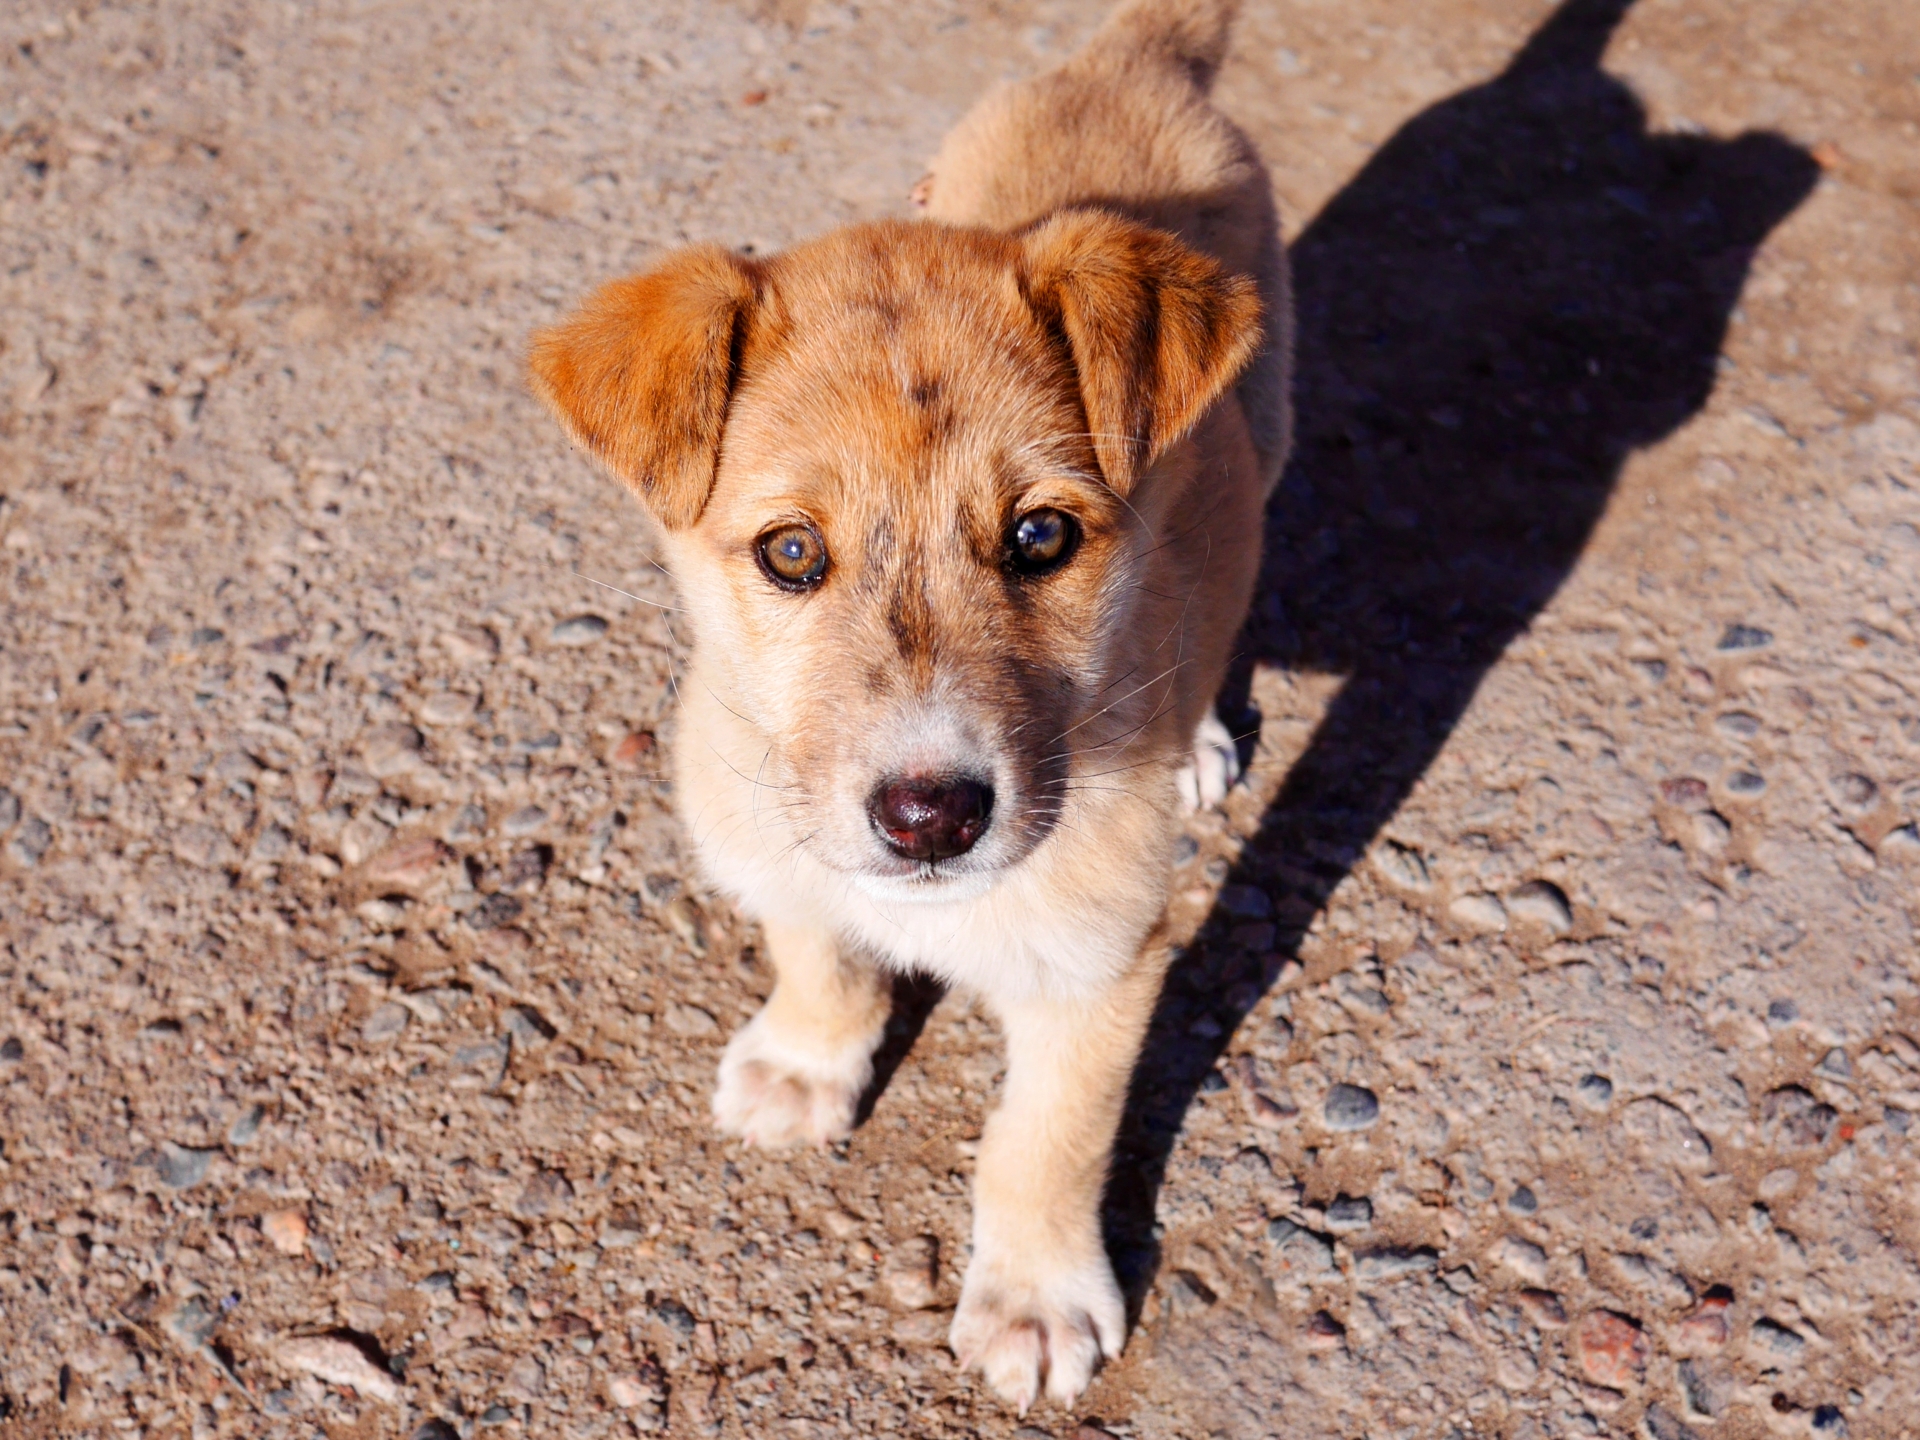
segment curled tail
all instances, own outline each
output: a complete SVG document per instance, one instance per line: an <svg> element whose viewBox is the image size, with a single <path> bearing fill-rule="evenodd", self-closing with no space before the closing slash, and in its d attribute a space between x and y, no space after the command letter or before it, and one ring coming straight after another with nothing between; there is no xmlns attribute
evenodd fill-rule
<svg viewBox="0 0 1920 1440"><path fill-rule="evenodd" d="M1101 50L1161 59L1183 68L1202 93L1209 90L1226 54L1231 27L1240 9L1240 0L1122 0L1086 47L1088 51Z"/></svg>

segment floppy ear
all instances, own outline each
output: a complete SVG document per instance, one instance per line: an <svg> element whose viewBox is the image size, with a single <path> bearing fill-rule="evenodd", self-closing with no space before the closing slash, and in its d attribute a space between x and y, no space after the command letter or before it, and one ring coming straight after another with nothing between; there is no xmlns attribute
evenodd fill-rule
<svg viewBox="0 0 1920 1440"><path fill-rule="evenodd" d="M1195 423L1249 362L1263 339L1261 304L1252 278L1235 275L1170 235L1101 211L1063 211L1034 227L1022 237L1030 299L1044 321L1061 329L1070 348L1097 457L1110 485L1124 494L1151 462Z"/></svg>
<svg viewBox="0 0 1920 1440"><path fill-rule="evenodd" d="M739 346L756 299L755 274L749 263L713 245L679 251L652 272L607 284L569 319L534 336L528 361L532 386L574 439L638 494L658 521L669 529L691 525L700 516L711 490Z"/></svg>

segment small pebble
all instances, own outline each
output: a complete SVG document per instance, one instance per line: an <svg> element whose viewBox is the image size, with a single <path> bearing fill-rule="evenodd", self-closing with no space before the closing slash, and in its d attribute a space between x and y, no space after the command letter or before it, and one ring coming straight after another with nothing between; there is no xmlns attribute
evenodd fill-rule
<svg viewBox="0 0 1920 1440"><path fill-rule="evenodd" d="M1660 783L1659 792L1662 799L1667 804L1683 810L1697 810L1705 807L1710 800L1710 789L1705 781L1693 776L1670 777Z"/></svg>
<svg viewBox="0 0 1920 1440"><path fill-rule="evenodd" d="M337 1385L349 1387L367 1397L389 1406L398 1406L402 1393L392 1377L378 1368L357 1348L344 1340L322 1335L284 1341L277 1347L276 1354L281 1364Z"/></svg>
<svg viewBox="0 0 1920 1440"><path fill-rule="evenodd" d="M1800 1359L1806 1347L1806 1341L1801 1335L1787 1327L1769 1319L1763 1319L1755 1322L1752 1329L1752 1339L1754 1344L1778 1359L1792 1362Z"/></svg>
<svg viewBox="0 0 1920 1440"><path fill-rule="evenodd" d="M553 1039L558 1031L536 1010L527 1006L513 1006L508 1009L502 1019L503 1027L512 1037L516 1044L525 1047L537 1046Z"/></svg>
<svg viewBox="0 0 1920 1440"><path fill-rule="evenodd" d="M1812 1428L1825 1440L1844 1440L1848 1433L1848 1425L1843 1413L1837 1406L1828 1404L1816 1407L1811 1418Z"/></svg>
<svg viewBox="0 0 1920 1440"><path fill-rule="evenodd" d="M1515 1188L1507 1203L1510 1211L1520 1215L1533 1215L1538 1209L1538 1202L1536 1194L1530 1187L1523 1185Z"/></svg>
<svg viewBox="0 0 1920 1440"><path fill-rule="evenodd" d="M1507 928L1507 909L1497 897L1486 893L1475 893L1456 897L1448 907L1449 916L1463 927L1476 933L1499 933Z"/></svg>
<svg viewBox="0 0 1920 1440"><path fill-rule="evenodd" d="M1520 1291L1517 1300L1521 1309L1537 1328L1544 1330L1564 1328L1567 1322L1566 1312L1560 1296L1554 1292L1536 1287Z"/></svg>
<svg viewBox="0 0 1920 1440"><path fill-rule="evenodd" d="M1630 1318L1610 1311L1596 1310L1584 1317L1573 1332L1574 1351L1587 1378L1597 1385L1623 1391L1637 1382L1643 1373L1651 1352L1650 1342L1641 1327Z"/></svg>
<svg viewBox="0 0 1920 1440"><path fill-rule="evenodd" d="M1872 808L1878 794L1878 787L1869 777L1857 773L1848 773L1835 776L1830 783L1834 797L1843 810L1858 814Z"/></svg>
<svg viewBox="0 0 1920 1440"><path fill-rule="evenodd" d="M411 1017L410 1012L406 1006L396 1002L388 1002L376 1008L362 1024L360 1033L363 1041L372 1044L385 1042L396 1038L406 1029Z"/></svg>
<svg viewBox="0 0 1920 1440"><path fill-rule="evenodd" d="M709 1011L697 1006L676 1002L667 1006L663 1018L666 1028L678 1035L690 1038L706 1037L717 1033L719 1027L716 1019Z"/></svg>
<svg viewBox="0 0 1920 1440"><path fill-rule="evenodd" d="M1543 1285L1547 1277L1548 1256L1542 1247L1520 1237L1511 1235L1504 1238L1496 1249L1496 1259L1523 1280L1536 1287Z"/></svg>
<svg viewBox="0 0 1920 1440"><path fill-rule="evenodd" d="M1821 1073L1838 1080L1850 1080L1853 1074L1853 1068L1847 1052L1843 1048L1835 1047L1828 1051L1817 1067Z"/></svg>
<svg viewBox="0 0 1920 1440"><path fill-rule="evenodd" d="M265 1115L264 1106L256 1104L248 1106L231 1122L226 1135L228 1144L237 1148L249 1144L256 1138Z"/></svg>
<svg viewBox="0 0 1920 1440"><path fill-rule="evenodd" d="M1604 1109L1611 1101L1613 1094L1613 1085L1608 1077L1597 1074L1587 1074L1575 1086L1575 1096L1592 1110Z"/></svg>
<svg viewBox="0 0 1920 1440"><path fill-rule="evenodd" d="M309 1223L304 1213L296 1209L283 1209L264 1212L259 1221L262 1233L274 1249L285 1255L297 1256L305 1252L309 1237Z"/></svg>
<svg viewBox="0 0 1920 1440"><path fill-rule="evenodd" d="M471 719L477 707L477 697L456 691L440 691L428 697L419 708L419 718L425 723L435 725L455 725Z"/></svg>
<svg viewBox="0 0 1920 1440"><path fill-rule="evenodd" d="M1534 880L1519 886L1508 896L1506 909L1517 919L1539 925L1556 934L1565 934L1572 928L1573 917L1566 894L1558 886L1543 880Z"/></svg>
<svg viewBox="0 0 1920 1440"><path fill-rule="evenodd" d="M882 1273L882 1279L894 1304L904 1310L925 1310L937 1302L937 1243L932 1236L920 1236L897 1245L889 1256Z"/></svg>
<svg viewBox="0 0 1920 1440"><path fill-rule="evenodd" d="M1324 1309L1316 1312L1307 1322L1306 1333L1308 1347L1313 1350L1328 1351L1344 1346L1346 1335L1344 1327Z"/></svg>
<svg viewBox="0 0 1920 1440"><path fill-rule="evenodd" d="M1730 624L1724 630L1716 648L1722 652L1743 651L1764 648L1772 645L1774 637L1771 632L1762 628L1745 624Z"/></svg>
<svg viewBox="0 0 1920 1440"><path fill-rule="evenodd" d="M522 837L540 830L548 821L548 812L538 805L528 804L509 814L502 823L502 831L510 837Z"/></svg>
<svg viewBox="0 0 1920 1440"><path fill-rule="evenodd" d="M622 767L635 767L646 756L652 753L656 747L655 737L646 731L628 733L611 752L610 762Z"/></svg>
<svg viewBox="0 0 1920 1440"><path fill-rule="evenodd" d="M1373 1208L1368 1198L1341 1195L1328 1206L1326 1212L1326 1226L1328 1230L1337 1233L1348 1233L1367 1229L1372 1222Z"/></svg>
<svg viewBox="0 0 1920 1440"><path fill-rule="evenodd" d="M1766 787L1766 781L1759 773L1749 770L1737 770L1728 775L1724 785L1730 794L1745 797L1750 797L1762 793Z"/></svg>
<svg viewBox="0 0 1920 1440"><path fill-rule="evenodd" d="M1784 997L1770 1001L1767 1012L1767 1021L1775 1027L1790 1025L1800 1017L1797 1004L1793 999Z"/></svg>
<svg viewBox="0 0 1920 1440"><path fill-rule="evenodd" d="M1433 1249L1392 1247L1363 1253L1355 1257L1354 1276L1361 1282L1396 1280L1410 1275L1431 1272L1437 1269L1438 1257Z"/></svg>
<svg viewBox="0 0 1920 1440"><path fill-rule="evenodd" d="M1716 728L1724 734L1734 738L1743 739L1751 738L1757 734L1760 728L1760 720L1755 716L1748 713L1735 711L1722 714L1715 720Z"/></svg>
<svg viewBox="0 0 1920 1440"><path fill-rule="evenodd" d="M1338 1132L1362 1131L1374 1124L1379 1116L1379 1104L1377 1096L1367 1088L1343 1083L1332 1086L1325 1099L1323 1110L1325 1123L1328 1129Z"/></svg>
<svg viewBox="0 0 1920 1440"><path fill-rule="evenodd" d="M607 633L609 626L607 620L595 614L582 614L562 620L553 626L551 636L555 643L566 646L577 647L592 643Z"/></svg>
<svg viewBox="0 0 1920 1440"><path fill-rule="evenodd" d="M449 824L446 833L447 841L454 843L461 843L481 838L485 832L487 820L486 810L477 805L468 803L458 810Z"/></svg>
<svg viewBox="0 0 1920 1440"><path fill-rule="evenodd" d="M162 1184L174 1189L189 1189L205 1180L212 1161L219 1153L216 1149L183 1147L171 1142L163 1142L156 1168L157 1175Z"/></svg>

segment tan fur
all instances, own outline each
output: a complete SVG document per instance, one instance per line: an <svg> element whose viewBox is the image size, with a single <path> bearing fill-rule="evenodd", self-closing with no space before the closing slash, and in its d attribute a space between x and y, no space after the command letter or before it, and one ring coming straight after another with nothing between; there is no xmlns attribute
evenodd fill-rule
<svg viewBox="0 0 1920 1440"><path fill-rule="evenodd" d="M1055 72L992 94L954 130L923 189L933 221L853 226L763 262L697 249L600 292L578 316L535 340L533 383L579 442L636 491L655 519L694 628L676 759L680 804L712 878L763 924L778 983L766 1007L729 1045L714 1106L722 1127L762 1144L845 1135L885 1023L885 967L924 969L979 994L1004 1022L1010 1070L978 1159L973 1256L952 1330L956 1353L1023 1409L1042 1393L1069 1402L1123 1342L1124 1309L1100 1240L1099 1201L1120 1106L1166 961L1160 932L1182 768L1189 771L1257 571L1262 508L1288 444L1286 276L1264 174L1247 143L1205 100L1232 8L1221 0L1126 4L1083 53ZM931 864L902 859L876 837L866 800L883 778L978 772L995 793L991 823L972 851ZM1041 580L1012 574L1004 557L1014 518L1042 506L1069 512L1085 535L1069 563ZM775 587L753 557L760 536L795 523L817 528L831 560L817 588L798 595Z"/></svg>

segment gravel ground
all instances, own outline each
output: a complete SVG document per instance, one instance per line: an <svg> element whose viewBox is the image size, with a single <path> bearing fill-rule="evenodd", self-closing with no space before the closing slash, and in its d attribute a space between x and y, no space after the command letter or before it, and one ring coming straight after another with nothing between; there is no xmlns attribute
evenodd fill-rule
<svg viewBox="0 0 1920 1440"><path fill-rule="evenodd" d="M1064 54L1098 19L1098 0L538 6L200 0L163 7L18 3L0 21L0 561L0 1409L17 1435L557 1436L1422 1437L1912 1436L1920 1409L1920 899L1920 49L1908 0L1643 0L1626 15L1513 0L1255 0L1220 89L1273 168L1300 276L1301 446L1270 523L1268 574L1227 711L1249 734L1250 782L1190 828L1175 903L1194 931L1143 1062L1111 1195L1112 1243L1138 1311L1130 1347L1071 1415L1012 1416L954 1368L941 1342L965 1257L969 1158L1001 1061L991 1026L960 999L905 987L886 1086L843 1150L771 1159L717 1141L705 1113L718 1048L771 983L752 934L688 872L660 762L674 725L672 601L635 510L562 445L519 381L523 339L595 282L694 237L769 250L850 218L895 213L942 132L985 84Z"/></svg>

